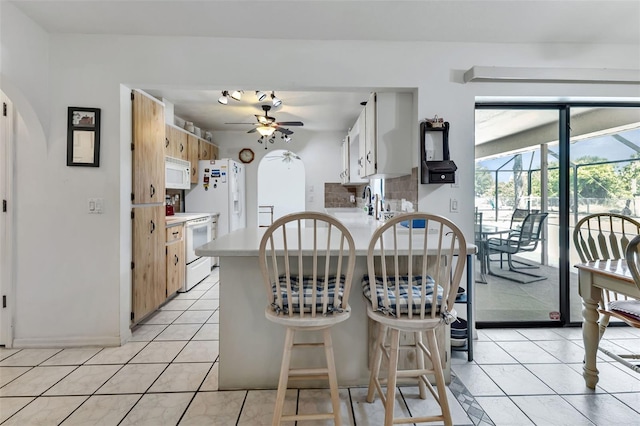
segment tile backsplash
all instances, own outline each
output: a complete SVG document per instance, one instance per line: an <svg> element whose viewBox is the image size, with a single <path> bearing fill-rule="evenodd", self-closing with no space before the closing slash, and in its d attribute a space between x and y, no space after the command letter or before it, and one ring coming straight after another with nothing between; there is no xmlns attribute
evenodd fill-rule
<svg viewBox="0 0 640 426"><path fill-rule="evenodd" d="M413 204L414 210L417 210L418 202L418 167L413 167L410 175L394 178L386 179L384 183L385 195L384 193L385 208L389 205L391 211L401 211L401 200L403 199Z"/></svg>
<svg viewBox="0 0 640 426"><path fill-rule="evenodd" d="M384 185L385 191L384 197L385 209L388 204L393 212L401 210L401 200L403 199L413 204L415 210L417 209L418 199L418 167L412 169L411 175L394 178L385 179ZM364 207L364 203L362 196L367 183L349 185L345 185L338 183L325 183L324 192L325 196L324 203L324 208ZM354 199L353 203L350 199Z"/></svg>
<svg viewBox="0 0 640 426"><path fill-rule="evenodd" d="M364 203L362 195L367 183L350 185L344 185L340 183L325 183L324 188L324 204L325 208L346 207L363 207Z"/></svg>

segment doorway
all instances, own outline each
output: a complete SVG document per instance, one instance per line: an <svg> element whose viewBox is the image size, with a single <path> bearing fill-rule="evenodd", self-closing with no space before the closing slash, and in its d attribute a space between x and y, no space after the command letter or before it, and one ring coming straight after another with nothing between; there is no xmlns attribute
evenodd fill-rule
<svg viewBox="0 0 640 426"><path fill-rule="evenodd" d="M257 175L258 211L258 225L262 227L268 226L275 220L287 214L305 210L305 168L302 159L292 151L286 150L274 150L263 157L259 163Z"/></svg>
<svg viewBox="0 0 640 426"><path fill-rule="evenodd" d="M476 165L475 188L476 211L482 214L482 227L496 226L517 233L516 212L524 211L528 214L539 211L547 214L538 245L533 251L514 254L513 260L533 267L502 274L504 267L497 253L485 257L485 263L476 269L490 272L483 275L476 286L477 306L482 306L477 315L479 326L565 325L582 321L581 300L578 294L577 272L573 266L579 261L571 239L575 222L589 214L599 212L616 212L632 216L637 215L635 203L640 166L640 110L637 103L617 104L590 103L486 104L476 104ZM528 272L541 278L532 279L523 274ZM502 236L486 235L485 240Z"/></svg>

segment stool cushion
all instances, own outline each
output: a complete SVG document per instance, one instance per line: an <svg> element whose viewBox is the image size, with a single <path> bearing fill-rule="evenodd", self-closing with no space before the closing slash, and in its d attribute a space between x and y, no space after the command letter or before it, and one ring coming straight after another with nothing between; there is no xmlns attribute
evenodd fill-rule
<svg viewBox="0 0 640 426"><path fill-rule="evenodd" d="M290 276L291 288L291 300L293 313L300 313L301 295L305 313L311 312L313 287L314 283L313 277L303 275L302 282L298 276ZM328 276L327 295L326 299L328 312L338 311L342 302L344 288L345 276L341 275L340 277L332 276ZM278 287L279 285L282 299L282 311L287 314L289 313L289 295L287 291L287 280L286 276L280 276L278 282L272 284L273 303L272 306L275 311L279 310ZM318 277L315 281L316 291L316 312L323 313L323 308L325 300L324 293L325 281L325 277Z"/></svg>
<svg viewBox="0 0 640 426"><path fill-rule="evenodd" d="M640 300L620 300L609 303L609 309L623 314L632 318L640 322Z"/></svg>
<svg viewBox="0 0 640 426"><path fill-rule="evenodd" d="M422 275L411 277L411 285L408 276L399 276L399 287L400 299L396 301L396 295L395 276L391 276L387 277L387 295L389 302L389 307L384 309L385 303L383 277L375 276L375 292L377 299L377 305L382 312L396 313L399 305L400 314L408 314L410 300L412 300L412 313L419 314L422 295ZM435 282L433 278L427 274L425 288L426 292L425 307L426 311L431 310L431 303ZM371 281L368 275L364 275L362 283L364 296L370 301L372 301ZM437 302L439 306L442 300L443 288L438 286Z"/></svg>

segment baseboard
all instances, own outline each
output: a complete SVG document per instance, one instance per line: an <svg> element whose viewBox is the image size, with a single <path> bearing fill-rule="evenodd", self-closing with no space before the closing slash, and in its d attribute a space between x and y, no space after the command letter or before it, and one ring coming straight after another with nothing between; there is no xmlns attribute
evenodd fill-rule
<svg viewBox="0 0 640 426"><path fill-rule="evenodd" d="M75 337L53 338L14 338L12 348L58 348L81 347L90 346L113 347L121 346L120 338L116 336L106 336L102 337Z"/></svg>

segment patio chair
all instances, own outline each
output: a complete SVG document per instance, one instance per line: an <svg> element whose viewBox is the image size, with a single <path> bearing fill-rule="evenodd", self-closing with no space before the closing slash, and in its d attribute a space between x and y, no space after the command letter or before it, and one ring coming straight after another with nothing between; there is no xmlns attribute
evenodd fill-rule
<svg viewBox="0 0 640 426"><path fill-rule="evenodd" d="M637 249L640 231L640 222L627 216L613 213L601 213L587 216L578 221L573 232L573 242L581 262L586 262L598 260L613 260L627 258L629 267L637 286L640 281L637 264L638 258ZM601 339L609 323L611 315L633 325L627 315L622 314L615 309L616 305L629 305L634 306L638 301L619 294L614 291L603 289L601 305L599 309L600 316L599 325L599 338ZM619 355L614 354L599 346L599 350L626 365L626 361L620 359Z"/></svg>
<svg viewBox="0 0 640 426"><path fill-rule="evenodd" d="M539 268L539 266L521 262L517 262L524 266L515 266L513 256L522 253L535 251L542 237L540 237L544 221L547 217L549 213L529 213L522 223L519 230L513 231L505 238L492 238L488 239L487 244L488 255L500 253L500 268L503 268L502 255L507 254L508 271L512 272L516 272L521 275L501 275L491 270L491 261L487 262L488 272L491 275L497 276L522 283L528 283L547 279L547 277L529 272L522 271L526 269Z"/></svg>

